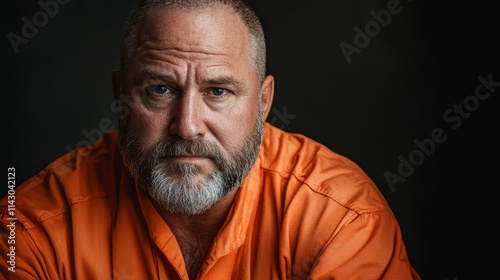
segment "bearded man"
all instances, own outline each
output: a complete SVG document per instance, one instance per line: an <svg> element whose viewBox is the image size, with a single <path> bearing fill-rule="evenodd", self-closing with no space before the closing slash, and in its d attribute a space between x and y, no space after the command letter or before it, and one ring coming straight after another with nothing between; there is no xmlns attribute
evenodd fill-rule
<svg viewBox="0 0 500 280"><path fill-rule="evenodd" d="M112 73L114 95L119 105L119 129L107 134L91 146L80 148L57 160L17 189L15 235L15 273L8 262L12 246L5 237L0 245L2 256L2 275L8 279L350 279L420 279L408 259L398 224L387 203L372 181L355 163L303 135L287 133L265 122L271 108L274 92L274 77L265 73L266 56L264 34L258 18L247 4L239 0L220 1L216 0L148 0L139 2L130 14L123 32L120 69ZM2 229L8 236L10 219L7 196L1 201Z"/></svg>

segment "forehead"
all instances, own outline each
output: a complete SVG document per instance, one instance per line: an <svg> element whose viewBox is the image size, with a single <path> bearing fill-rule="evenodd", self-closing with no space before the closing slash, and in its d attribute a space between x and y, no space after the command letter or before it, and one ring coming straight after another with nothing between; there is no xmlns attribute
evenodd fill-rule
<svg viewBox="0 0 500 280"><path fill-rule="evenodd" d="M250 43L249 34L245 25L239 15L228 7L218 5L200 8L185 8L179 7L157 8L148 12L140 28L138 35L138 51L147 49L156 51L171 50L188 53L212 55L237 56L245 55L249 56Z"/></svg>

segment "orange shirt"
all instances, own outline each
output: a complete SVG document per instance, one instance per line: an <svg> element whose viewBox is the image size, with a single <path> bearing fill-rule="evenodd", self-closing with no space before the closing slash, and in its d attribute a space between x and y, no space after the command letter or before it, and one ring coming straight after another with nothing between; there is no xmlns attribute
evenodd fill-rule
<svg viewBox="0 0 500 280"><path fill-rule="evenodd" d="M256 164L241 186L226 220L216 238L197 279L364 279L420 279L409 262L397 221L377 187L358 166L348 159L301 135L286 133L266 123L263 144ZM15 211L9 215L7 197L0 201L2 239L0 243L2 279L188 279L181 251L171 230L154 207L147 194L137 187L124 167L117 146L117 133L113 130L91 146L81 148L58 159L25 183L15 189ZM8 244L13 238L16 244Z"/></svg>

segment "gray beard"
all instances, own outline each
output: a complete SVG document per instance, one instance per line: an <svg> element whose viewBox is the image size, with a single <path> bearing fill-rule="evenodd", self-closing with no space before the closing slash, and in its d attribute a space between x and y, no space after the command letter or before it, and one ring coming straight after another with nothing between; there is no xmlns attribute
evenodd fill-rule
<svg viewBox="0 0 500 280"><path fill-rule="evenodd" d="M180 178L173 178L166 173L161 165L155 166L151 173L152 179L151 184L148 190L151 197L164 209L176 214L191 215L201 214L210 208L232 190L233 186L228 186L224 181L222 172L216 171L208 176L205 180L196 179L197 173L197 167L190 164L184 164L182 168L184 170Z"/></svg>
<svg viewBox="0 0 500 280"><path fill-rule="evenodd" d="M237 152L230 154L221 149L217 144L208 142L204 140L188 140L177 138L155 144L153 147L143 147L136 135L131 129L127 119L119 119L119 146L126 165L139 186L148 192L151 198L155 201L164 209L174 214L189 215L198 215L205 212L231 192L239 187L254 165L259 153L263 135L263 118L262 107L259 101L259 108L258 117L252 130ZM182 164L166 163L165 158L185 153L202 155L211 159L216 167L215 171L200 180L199 166L195 164Z"/></svg>

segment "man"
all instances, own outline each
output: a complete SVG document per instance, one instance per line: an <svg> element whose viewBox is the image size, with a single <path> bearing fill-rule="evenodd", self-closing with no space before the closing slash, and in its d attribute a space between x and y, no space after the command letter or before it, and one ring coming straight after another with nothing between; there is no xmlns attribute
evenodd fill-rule
<svg viewBox="0 0 500 280"><path fill-rule="evenodd" d="M301 135L286 133L264 122L271 107L274 91L274 78L265 74L265 43L261 26L254 12L240 0L226 1L150 1L140 1L127 20L122 42L120 71L112 72L114 93L119 105L119 132L111 132L91 146L79 149L57 160L16 190L15 213L10 212L8 198L1 200L2 228L4 236L15 235L14 244L4 237L1 244L2 274L7 279L411 279L420 279L408 260L398 224L384 199L367 175L354 162Z"/></svg>

